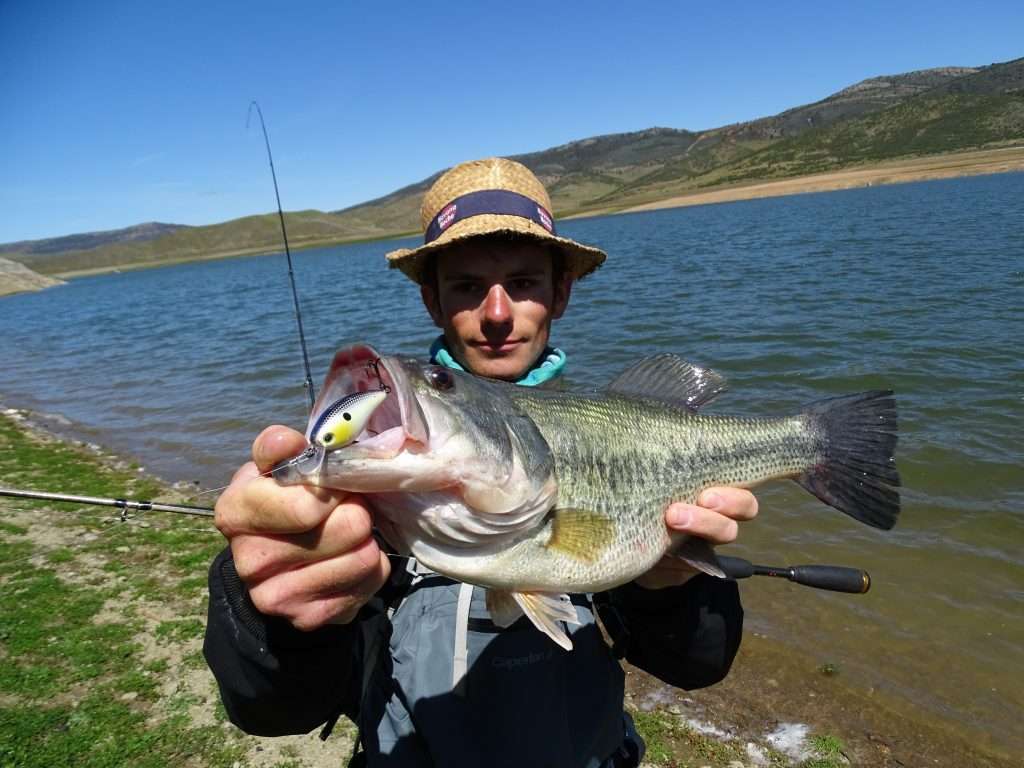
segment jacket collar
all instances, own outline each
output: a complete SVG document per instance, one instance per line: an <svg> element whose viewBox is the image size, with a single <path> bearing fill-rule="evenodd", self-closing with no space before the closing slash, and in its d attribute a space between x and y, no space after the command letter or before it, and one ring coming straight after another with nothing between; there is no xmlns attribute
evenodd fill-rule
<svg viewBox="0 0 1024 768"><path fill-rule="evenodd" d="M549 346L545 348L544 352L537 364L522 378L514 383L523 386L537 386L561 375L566 364L566 354L560 349ZM465 370L453 357L444 342L444 336L440 335L435 339L430 348L430 361L434 364L461 371Z"/></svg>

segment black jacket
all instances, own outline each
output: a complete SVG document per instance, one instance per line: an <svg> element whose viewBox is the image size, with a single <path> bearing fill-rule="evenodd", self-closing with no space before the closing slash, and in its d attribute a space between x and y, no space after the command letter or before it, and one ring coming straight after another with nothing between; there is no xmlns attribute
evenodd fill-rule
<svg viewBox="0 0 1024 768"><path fill-rule="evenodd" d="M267 736L306 733L341 714L356 715L361 678L356 652L360 623L376 610L369 604L351 625L325 627L309 633L294 629L286 620L263 616L254 608L237 574L228 548L213 561L209 576L210 602L203 653L218 682L223 703L232 722L247 733ZM683 586L652 591L628 584L594 597L598 614L615 643L616 654L673 686L690 690L711 685L725 678L740 644L743 614L736 583L698 574ZM404 587L397 572L379 594L385 604Z"/></svg>

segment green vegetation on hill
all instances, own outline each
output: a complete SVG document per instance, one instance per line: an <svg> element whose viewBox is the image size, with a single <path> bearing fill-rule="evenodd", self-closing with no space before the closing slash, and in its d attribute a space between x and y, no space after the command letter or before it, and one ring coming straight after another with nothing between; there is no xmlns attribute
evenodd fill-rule
<svg viewBox="0 0 1024 768"><path fill-rule="evenodd" d="M920 97L877 113L808 132L773 144L760 151L723 167L700 182L700 186L819 173L868 162L949 152L969 147L989 147L1024 138L1024 93L1016 94L982 95L965 94Z"/></svg>
<svg viewBox="0 0 1024 768"><path fill-rule="evenodd" d="M0 244L0 253L41 254L53 254L73 250L80 250L94 248L114 243L133 241L139 242L153 239L183 228L184 225L150 222L116 230L84 233L32 241L23 241L4 244Z"/></svg>
<svg viewBox="0 0 1024 768"><path fill-rule="evenodd" d="M560 216L621 208L668 199L690 191L835 170L878 161L1024 143L1024 58L980 68L949 67L871 78L844 89L820 101L757 120L698 132L665 128L594 137L515 157L533 170L550 189L555 213ZM163 263L279 250L281 242L277 214L264 214L204 227L175 228L171 225L146 225L110 233L92 233L45 241L45 247L24 242L0 247L9 257L45 274ZM303 211L285 214L290 242L297 247L397 236L419 231L419 203L423 192L437 178L437 174L383 197L335 212Z"/></svg>

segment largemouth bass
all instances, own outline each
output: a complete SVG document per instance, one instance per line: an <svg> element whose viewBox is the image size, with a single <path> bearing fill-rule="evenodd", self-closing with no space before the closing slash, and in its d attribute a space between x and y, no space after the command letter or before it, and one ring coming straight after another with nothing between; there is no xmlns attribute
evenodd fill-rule
<svg viewBox="0 0 1024 768"><path fill-rule="evenodd" d="M487 379L406 358L381 357L369 346L338 351L309 423L312 431L321 421L320 412L351 392L388 391L354 442L325 454L314 442L305 454L278 466L273 474L281 484L308 484L368 494L377 526L391 545L442 575L487 588L488 607L496 624L506 626L523 614L564 648L572 644L559 622L577 619L567 593L599 592L633 580L671 553L706 572L723 577L711 547L705 541L668 530L663 511L672 501L694 502L703 489L713 486L750 487L774 478L791 478L824 502L871 526L891 529L899 513L898 476L893 456L897 440L896 408L891 391L874 391L823 400L785 418L755 419L703 414L698 411L724 388L722 377L668 354L646 359L621 374L601 393L575 393L529 388Z"/></svg>

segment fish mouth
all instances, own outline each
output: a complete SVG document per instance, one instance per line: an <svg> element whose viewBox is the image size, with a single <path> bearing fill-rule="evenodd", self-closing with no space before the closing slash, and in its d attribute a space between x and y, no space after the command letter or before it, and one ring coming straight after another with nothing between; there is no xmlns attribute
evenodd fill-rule
<svg viewBox="0 0 1024 768"><path fill-rule="evenodd" d="M329 456L344 460L393 459L404 451L421 452L429 448L430 433L423 412L415 398L406 373L399 358L383 358L369 345L356 345L337 351L309 420L305 434L309 444L301 454L281 462L271 470L271 475L282 485L319 483ZM386 391L387 397L372 413L361 431L349 444L329 451L312 440L313 432L322 414L348 395L371 391Z"/></svg>
<svg viewBox="0 0 1024 768"><path fill-rule="evenodd" d="M375 409L363 429L349 445L336 450L343 455L356 455L375 458L393 458L406 449L427 448L430 436L426 420L399 359L382 357L372 346L361 344L339 350L336 354L310 418L305 437L311 441L313 428L322 413L341 398L354 393L383 390L388 393L384 401ZM314 452L323 451L310 445Z"/></svg>

